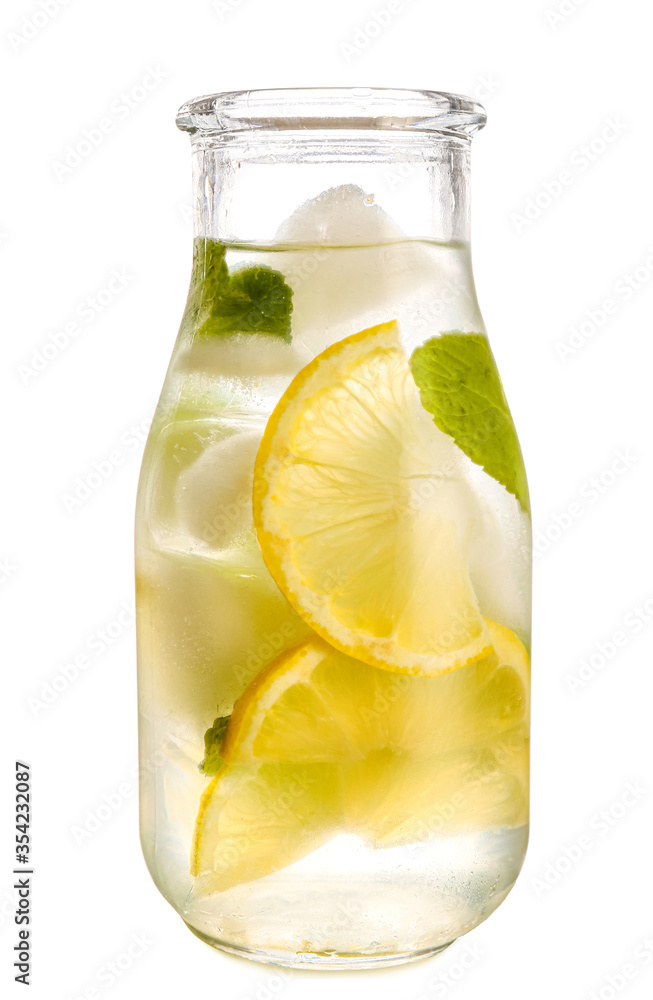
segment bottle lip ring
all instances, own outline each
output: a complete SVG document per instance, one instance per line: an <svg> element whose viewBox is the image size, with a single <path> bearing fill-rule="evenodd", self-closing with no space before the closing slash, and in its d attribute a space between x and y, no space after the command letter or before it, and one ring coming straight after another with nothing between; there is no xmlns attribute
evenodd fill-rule
<svg viewBox="0 0 653 1000"><path fill-rule="evenodd" d="M334 87L325 88L258 89L210 94L193 99L180 107L176 119L177 127L192 134L221 136L258 131L360 130L398 132L414 132L452 135L464 138L469 137L486 124L486 112L482 105L467 96L446 92L406 89Z"/></svg>

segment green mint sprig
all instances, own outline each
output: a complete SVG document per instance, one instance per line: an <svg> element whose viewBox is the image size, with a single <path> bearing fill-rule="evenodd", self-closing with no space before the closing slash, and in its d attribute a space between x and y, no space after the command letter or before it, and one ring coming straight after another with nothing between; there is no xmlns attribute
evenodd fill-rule
<svg viewBox="0 0 653 1000"><path fill-rule="evenodd" d="M431 338L413 351L410 361L412 373L419 390L423 406L432 416L439 429L451 436L462 451L517 498L523 510L529 512L529 498L521 451L498 371L486 337L482 334L450 331Z"/></svg>
<svg viewBox="0 0 653 1000"><path fill-rule="evenodd" d="M223 762L220 752L230 716L220 716L215 719L212 726L207 730L204 737L205 753L204 759L199 765L199 770L204 774L211 777L217 773Z"/></svg>
<svg viewBox="0 0 653 1000"><path fill-rule="evenodd" d="M243 267L230 272L225 262L226 246L214 240L202 239L195 242L193 269L189 301L196 304L197 315L195 322L198 337L206 337L243 332L251 332L278 336L286 341L290 340L292 304L292 290L281 273L263 265Z"/></svg>

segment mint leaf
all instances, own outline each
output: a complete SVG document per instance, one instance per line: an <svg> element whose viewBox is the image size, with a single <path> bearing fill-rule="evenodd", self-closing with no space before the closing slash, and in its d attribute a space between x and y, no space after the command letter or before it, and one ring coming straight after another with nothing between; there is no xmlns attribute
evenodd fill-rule
<svg viewBox="0 0 653 1000"><path fill-rule="evenodd" d="M225 261L226 249L225 245L212 240L199 240L196 244L196 271L198 279L202 282L202 290L207 303L216 302L224 292L229 282L229 272Z"/></svg>
<svg viewBox="0 0 653 1000"><path fill-rule="evenodd" d="M194 327L201 326L208 320L214 308L226 289L229 279L228 269L225 261L226 247L216 241L201 239L195 241L193 249L193 264L187 309L191 313Z"/></svg>
<svg viewBox="0 0 653 1000"><path fill-rule="evenodd" d="M206 732L204 737L205 751L205 755L203 760L199 766L199 770L206 775L212 776L216 774L223 762L220 751L229 720L231 716L223 716L215 718L213 725Z"/></svg>
<svg viewBox="0 0 653 1000"><path fill-rule="evenodd" d="M274 335L290 341L290 318L292 310L292 290L281 273L263 265L244 267L230 273L225 261L226 246L213 240L196 240L188 308L193 311L198 336L209 336L243 332L254 332Z"/></svg>
<svg viewBox="0 0 653 1000"><path fill-rule="evenodd" d="M459 448L517 498L523 510L529 511L528 491L520 448L497 368L486 337L482 334L450 331L430 339L413 351L410 361L412 373L419 390L423 406L433 417L438 428L452 437Z"/></svg>
<svg viewBox="0 0 653 1000"><path fill-rule="evenodd" d="M210 334L236 332L253 332L271 334L289 339L292 304L292 291L285 281L282 274L264 266L252 266L232 273L226 290L215 304L212 314L201 334Z"/></svg>

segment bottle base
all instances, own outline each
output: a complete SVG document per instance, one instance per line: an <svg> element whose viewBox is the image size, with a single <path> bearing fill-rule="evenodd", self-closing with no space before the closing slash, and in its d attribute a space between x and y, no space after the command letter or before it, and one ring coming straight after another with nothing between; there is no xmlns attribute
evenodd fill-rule
<svg viewBox="0 0 653 1000"><path fill-rule="evenodd" d="M343 834L300 861L262 879L211 892L205 883L190 884L183 906L174 907L195 936L216 949L260 963L294 968L339 969L371 969L414 962L437 954L485 920L507 896L516 879L526 847L526 826L513 830L476 832L468 835L434 838L423 843L375 851L352 836ZM175 905L174 890L179 893L179 883L166 885L160 878L157 883L165 896Z"/></svg>
<svg viewBox="0 0 653 1000"><path fill-rule="evenodd" d="M203 933L184 921L191 932L202 941L219 951L265 965L307 970L344 971L371 970L391 966L407 964L431 958L445 951L456 939L439 946L411 952L399 952L368 954L325 953L268 951L252 949L232 944L209 936Z"/></svg>

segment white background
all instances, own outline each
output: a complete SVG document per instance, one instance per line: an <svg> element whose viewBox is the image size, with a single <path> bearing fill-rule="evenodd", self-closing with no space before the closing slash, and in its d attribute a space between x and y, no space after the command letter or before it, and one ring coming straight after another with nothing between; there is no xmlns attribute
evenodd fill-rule
<svg viewBox="0 0 653 1000"><path fill-rule="evenodd" d="M13 760L27 757L34 775L33 997L43 1000L216 997L231 1000L377 997L407 1000L494 997L510 1000L648 998L653 988L650 845L653 795L650 760L653 591L650 494L653 482L650 323L653 253L651 199L650 34L637 0L404 0L381 32L367 26L386 0L183 0L69 0L65 3L14 0L2 6L2 240L2 491L0 602L4 640L0 865L0 962L3 983L13 977L12 809ZM198 94L241 88L352 84L453 90L482 98L490 124L473 142L473 249L479 296L526 456L540 553L535 560L533 830L525 869L512 895L487 922L436 960L374 973L286 974L214 952L191 935L153 886L139 852L134 772L136 756L135 655L131 611L133 506L145 425L153 411L185 300L191 250L189 144L173 125L177 105ZM56 163L106 117L113 126L96 149L62 177ZM116 465L106 481L71 511L64 497L101 462ZM83 653L88 664L48 706L35 708L47 685ZM106 970L137 934L145 937L143 953L112 983ZM79 845L75 835L107 795L116 806L113 815ZM101 312L88 314L87 298L106 286L115 268L125 283ZM75 336L36 372L35 359L70 322L78 324ZM124 98L154 69L161 79L144 100L125 112ZM103 650L99 630L109 628L116 638ZM585 322L572 351L560 349ZM24 996L24 987L9 982L10 995Z"/></svg>

